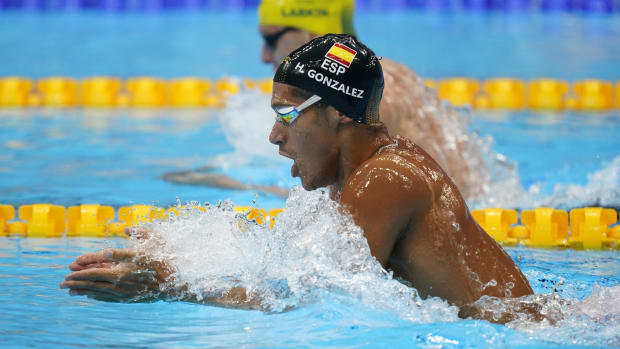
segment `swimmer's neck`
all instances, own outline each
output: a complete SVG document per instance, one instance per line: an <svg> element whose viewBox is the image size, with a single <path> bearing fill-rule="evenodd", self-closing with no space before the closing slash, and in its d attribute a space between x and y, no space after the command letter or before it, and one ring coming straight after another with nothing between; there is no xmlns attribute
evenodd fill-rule
<svg viewBox="0 0 620 349"><path fill-rule="evenodd" d="M376 155L379 150L386 145L395 143L389 134L387 128L382 124L370 126L366 125L352 124L356 122L351 120L351 123L344 123L339 127L338 134L339 158L339 169L336 181L329 188L332 199L339 201L340 195L348 179L353 172L367 160Z"/></svg>

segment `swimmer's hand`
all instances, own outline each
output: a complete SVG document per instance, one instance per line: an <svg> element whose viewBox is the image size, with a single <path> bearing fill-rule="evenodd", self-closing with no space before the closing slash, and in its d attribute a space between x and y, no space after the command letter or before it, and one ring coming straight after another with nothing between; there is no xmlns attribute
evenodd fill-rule
<svg viewBox="0 0 620 349"><path fill-rule="evenodd" d="M73 272L67 275L64 281L60 284L60 288L69 289L70 295L85 295L99 300L121 302L152 301L169 297L163 286L170 281L170 277L174 271L170 266L164 263L149 260L145 255L129 249L109 249L93 253L89 253L79 256L69 267Z"/></svg>
<svg viewBox="0 0 620 349"><path fill-rule="evenodd" d="M550 295L530 295L517 298L501 298L485 296L473 303L461 306L459 310L459 317L465 319L469 318L483 320L499 324L506 324L513 321L544 322L554 325L564 317L558 307L548 307L544 310L544 305L555 299L557 303L556 294Z"/></svg>
<svg viewBox="0 0 620 349"><path fill-rule="evenodd" d="M80 256L68 266L73 272L67 275L64 281L60 284L60 288L69 289L70 295L84 295L98 300L116 302L138 302L162 300L179 300L231 308L246 309L262 309L260 298L255 294L248 294L243 287L234 287L225 292L215 295L206 295L199 297L190 293L182 286L170 286L175 282L171 276L175 269L166 263L147 260L148 256L129 249L109 249L93 253L88 253Z"/></svg>

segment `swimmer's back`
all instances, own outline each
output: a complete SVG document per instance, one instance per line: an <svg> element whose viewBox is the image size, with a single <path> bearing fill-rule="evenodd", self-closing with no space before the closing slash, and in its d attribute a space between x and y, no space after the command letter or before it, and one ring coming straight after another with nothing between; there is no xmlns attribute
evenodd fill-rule
<svg viewBox="0 0 620 349"><path fill-rule="evenodd" d="M484 295L500 297L517 297L532 293L529 283L507 254L473 219L461 195L453 182L433 159L421 148L409 140L396 137L396 144L386 146L362 165L350 178L343 193L343 200L347 201L346 195L357 195L367 187L370 179L377 177L377 168L387 174L389 184L383 188L384 192L376 194L377 210L394 212L395 217L405 211L406 221L393 221L393 225L399 227L398 235L384 266L394 271L396 275L412 283L422 296L437 296L459 305L469 304ZM376 237L368 238L370 244Z"/></svg>
<svg viewBox="0 0 620 349"><path fill-rule="evenodd" d="M483 165L476 167L475 163L483 163L482 158L476 147L469 144L474 140L468 134L463 122L463 116L458 112L449 108L442 110L437 109L439 102L435 93L427 92L419 77L411 68L387 58L382 58L381 63L384 75L385 86L380 107L380 119L387 127L391 135L398 135L412 140L419 145L435 159L454 181L462 194L467 198L475 197L484 193L484 184L486 184L485 169Z"/></svg>

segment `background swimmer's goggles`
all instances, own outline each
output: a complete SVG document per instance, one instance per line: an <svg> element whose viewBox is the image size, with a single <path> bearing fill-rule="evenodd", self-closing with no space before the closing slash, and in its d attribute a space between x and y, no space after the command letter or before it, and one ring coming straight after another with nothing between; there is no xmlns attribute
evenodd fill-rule
<svg viewBox="0 0 620 349"><path fill-rule="evenodd" d="M263 37L266 47L273 51L276 47L278 40L286 33L290 31L295 31L299 30L299 29L291 27L285 27L285 28L273 34L268 35L264 35Z"/></svg>
<svg viewBox="0 0 620 349"><path fill-rule="evenodd" d="M273 108L276 114L275 120L283 123L287 125L291 125L299 116L302 111L307 108L311 106L321 100L321 97L317 95L314 95L296 107L292 106L287 106L275 107Z"/></svg>

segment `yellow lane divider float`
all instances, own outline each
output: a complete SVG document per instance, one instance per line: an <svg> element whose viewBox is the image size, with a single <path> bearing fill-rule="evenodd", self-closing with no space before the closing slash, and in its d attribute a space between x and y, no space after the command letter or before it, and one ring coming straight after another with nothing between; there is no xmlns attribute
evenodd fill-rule
<svg viewBox="0 0 620 349"><path fill-rule="evenodd" d="M569 110L589 112L605 112L616 108L620 109L620 81L616 82L615 95L612 82L602 80L590 79L577 81L570 85L567 81L543 78L526 82L511 78L496 78L488 79L482 82L472 79L459 77L444 79L437 82L433 80L425 80L425 85L430 88L437 89L439 98L459 107L469 106L478 110L519 110L528 109L534 111L556 111Z"/></svg>
<svg viewBox="0 0 620 349"><path fill-rule="evenodd" d="M522 210L521 215L521 225L517 225L517 211L508 209L492 208L471 211L474 218L496 241L505 245L522 245L531 247L550 248L555 247L581 249L620 249L620 225L613 225L617 222L618 215L615 210L597 207L589 207L572 209L569 216L568 211L544 207L531 210Z"/></svg>
<svg viewBox="0 0 620 349"><path fill-rule="evenodd" d="M207 79L198 77L185 77L168 80L152 77L134 77L123 80L114 77L98 76L78 80L66 77L55 77L43 78L36 81L23 77L0 77L0 108L47 107L71 107L104 108L129 107L136 108L196 108L223 107L228 96L236 94L243 90L258 90L264 93L271 93L273 85L271 79L244 79L240 80L224 78L213 82ZM438 80L424 79L425 86L437 90L439 98L459 107L469 106L479 110L512 110L555 111L570 110L592 112L605 112L616 108L620 109L620 80L615 85L610 81L591 79L576 81L571 84L567 81L544 78L527 81L511 78L492 78L482 81L459 77Z"/></svg>
<svg viewBox="0 0 620 349"><path fill-rule="evenodd" d="M224 107L227 96L239 93L241 89L240 83L232 79L221 79L213 83L207 79L195 77L186 77L169 80L152 77L137 77L129 78L124 81L114 77L99 76L87 78L80 81L72 78L62 77L53 77L40 79L35 83L32 79L21 77L8 77L0 78L0 107L9 108L38 107L48 107L52 108L65 107L110 108L121 107L144 108L160 108L164 107L185 108ZM271 93L272 83L270 79L256 80L246 80L242 84L247 89L258 89L265 93Z"/></svg>
<svg viewBox="0 0 620 349"><path fill-rule="evenodd" d="M515 209L490 208L472 211L473 217L488 234L501 244L509 246L520 245L541 248L567 248L592 250L607 249L620 249L620 225L616 224L618 220L618 213L614 209L595 207L575 208L569 212L546 207L541 207L533 209L521 211L519 224L519 215ZM116 212L117 221L114 221L115 211L113 207L94 204L85 204L78 206L65 207L49 204L22 205L17 211L19 220L16 220L16 209L10 205L0 205L0 236L44 237L48 238L65 236L70 237L126 237L124 230L139 224L164 219L170 214L179 215L179 207L171 207L166 209L149 205L120 206ZM236 206L235 211L245 214L247 221L239 221L242 228L250 221L273 228L277 214L284 212L282 208L266 210L249 206ZM206 207L194 206L202 211L206 211Z"/></svg>

